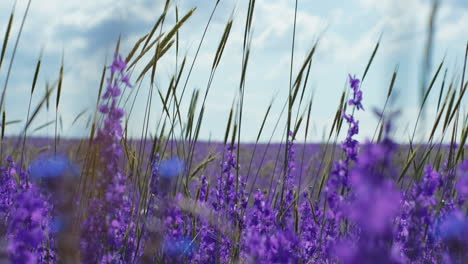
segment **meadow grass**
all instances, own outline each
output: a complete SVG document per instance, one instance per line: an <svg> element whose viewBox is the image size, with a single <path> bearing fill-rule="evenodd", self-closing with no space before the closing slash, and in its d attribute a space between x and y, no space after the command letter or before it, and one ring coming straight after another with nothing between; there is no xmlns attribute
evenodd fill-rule
<svg viewBox="0 0 468 264"><path fill-rule="evenodd" d="M244 29L239 86L225 121L225 131L222 142L202 141L200 137L212 84L230 38L235 15L229 16L213 57L206 88L190 90L190 78L220 2L216 0L191 62L187 57L180 58L179 32L197 11L195 7L181 15L177 5L168 0L152 29L139 38L128 53L120 49L121 39L117 40L112 64L103 66L95 108L82 110L73 118L72 127L89 113L88 136L73 140L61 138L63 131L60 109L66 61L63 55L57 78L47 85L38 105L32 106L32 98L37 96L43 54L38 57L30 91L27 115L24 120L9 120L5 106L8 82L30 1L19 29L14 28L14 9L7 24L0 59L0 71L5 64L5 54L10 45L11 30L18 30L3 89L0 103L2 114L0 203L1 259L13 263L464 263L467 259L467 214L468 162L465 157L468 132L468 115L462 112L467 85L465 75L468 52L467 44L460 84L447 78L447 68L443 59L433 74L429 75L428 59L423 74L418 115L406 145L398 145L390 138L393 113L387 112L399 71L398 64L390 77L385 101L371 140L361 143L354 139L359 127L354 113L360 110L363 86L380 48L381 38L377 41L360 76L349 76L350 83L343 89L330 127L320 144L309 144L314 93L309 87L310 73L320 38L311 46L297 73L293 71L296 38L297 0L295 4L287 98L272 98L257 129L245 126L244 99L248 90L246 77L251 56L252 29L255 13L255 0L249 0ZM437 93L437 110L427 142L416 142L416 134L424 115L428 97ZM162 58L175 48L176 69L165 91L156 87L155 81ZM425 59L431 57L433 43L435 4L429 20ZM136 115L143 115L138 139L128 137L128 123ZM53 143L47 138L35 138L32 134L54 125ZM36 118L45 111L54 111L55 119L38 125ZM138 94L146 94L145 112L134 112ZM9 125L19 123L24 127L19 135L5 137ZM247 131L257 136L252 144L243 143L240 136ZM270 110L278 102L282 108L281 114L274 120ZM170 26L166 16L173 10L176 14L176 23ZM305 136L303 142L298 142L295 137L302 130ZM275 133L283 134L281 142L273 142ZM151 112L156 104L163 106L160 113ZM270 135L264 135L266 126L275 127ZM188 103L186 114L180 105ZM49 106L55 94L55 107ZM338 142L343 134L347 135L343 142ZM155 128L151 126L153 120L158 120ZM442 78L441 87L434 85Z"/></svg>

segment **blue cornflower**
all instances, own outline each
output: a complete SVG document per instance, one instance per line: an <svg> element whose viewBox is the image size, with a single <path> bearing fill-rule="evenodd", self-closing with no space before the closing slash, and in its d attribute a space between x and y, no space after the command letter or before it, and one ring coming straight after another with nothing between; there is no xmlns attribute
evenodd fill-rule
<svg viewBox="0 0 468 264"><path fill-rule="evenodd" d="M49 179L61 177L65 176L70 175L74 176L78 174L75 167L67 157L58 155L54 156L39 158L33 161L29 167L30 173L31 178L39 180L40 179Z"/></svg>
<svg viewBox="0 0 468 264"><path fill-rule="evenodd" d="M180 159L176 157L175 157L161 161L158 170L160 177L169 179L179 175L180 174L184 171L184 162Z"/></svg>
<svg viewBox="0 0 468 264"><path fill-rule="evenodd" d="M194 241L189 237L181 237L183 238L173 239L169 239L165 240L164 245L164 252L170 256L179 256L181 255L190 256L194 253L196 249L196 245Z"/></svg>
<svg viewBox="0 0 468 264"><path fill-rule="evenodd" d="M464 215L464 213L460 210L455 209L455 210L443 217L437 227L437 231L436 235L441 239L446 240L466 240L466 233L468 229L468 223L467 219Z"/></svg>

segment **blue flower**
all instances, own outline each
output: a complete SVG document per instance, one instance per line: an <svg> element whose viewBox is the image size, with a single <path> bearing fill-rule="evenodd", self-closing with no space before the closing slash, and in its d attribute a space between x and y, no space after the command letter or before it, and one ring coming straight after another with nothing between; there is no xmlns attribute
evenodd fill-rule
<svg viewBox="0 0 468 264"><path fill-rule="evenodd" d="M444 240L464 240L466 233L468 229L468 223L462 211L456 209L452 212L445 216L438 225L437 232L438 237Z"/></svg>
<svg viewBox="0 0 468 264"><path fill-rule="evenodd" d="M58 216L51 221L50 226L50 231L54 234L56 234L64 230L66 223L66 219L62 216Z"/></svg>
<svg viewBox="0 0 468 264"><path fill-rule="evenodd" d="M178 256L182 255L191 256L194 252L196 250L196 246L195 241L194 241L188 237L181 237L183 238L174 239L172 238L165 240L164 245L164 250L167 255L172 256Z"/></svg>
<svg viewBox="0 0 468 264"><path fill-rule="evenodd" d="M158 170L160 177L169 179L177 176L184 172L184 162L180 159L176 157L175 157L161 161Z"/></svg>
<svg viewBox="0 0 468 264"><path fill-rule="evenodd" d="M68 175L76 175L78 174L76 165L75 167L68 158L64 156L51 156L37 159L31 163L29 169L31 178L39 180L40 179L50 179L62 177Z"/></svg>

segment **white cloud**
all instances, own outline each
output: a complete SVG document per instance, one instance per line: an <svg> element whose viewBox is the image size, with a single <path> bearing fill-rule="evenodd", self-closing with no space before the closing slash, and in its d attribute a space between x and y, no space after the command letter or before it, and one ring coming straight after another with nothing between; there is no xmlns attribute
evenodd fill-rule
<svg viewBox="0 0 468 264"><path fill-rule="evenodd" d="M292 38L292 34L286 34L292 32L294 13L294 6L291 1L283 0L272 1L268 0L259 0L257 4L255 16L255 23L254 28L257 34L255 35L253 43L258 47L263 48L269 44L285 38L290 39ZM307 12L298 9L297 13L296 22L298 40L306 41L310 41L310 38L324 30L327 24L325 19Z"/></svg>
<svg viewBox="0 0 468 264"><path fill-rule="evenodd" d="M314 59L310 81L318 84L317 96L324 109L314 106L320 118L314 119L320 130L327 125L337 103L336 93L340 93L347 71L351 68L352 72L365 66L379 36L383 31L383 37L379 56L395 57L410 46L424 39L431 0L355 0L350 2L351 10L344 6L334 7L323 13L321 3L311 7L308 1L299 1L296 32L295 73L302 62L303 56L310 48L316 38L326 29ZM46 47L45 54L48 59L40 78L52 80L56 78L60 64L61 50L65 49L65 61L66 67L63 115L68 117L82 110L85 105L94 105L95 101L91 97L96 95L105 53L110 54L107 46L96 51L92 49L87 53L92 37L88 32L108 21L138 22L150 29L160 13L163 1L86 0L76 1L48 0L44 1L33 1L24 33L24 42L20 43L19 53L26 52L33 62L42 44ZM262 117L271 96L279 90L280 97L288 90L290 54L294 13L294 1L284 0L257 0L253 24L253 43L247 77L247 88L245 118L254 127ZM245 1L240 1L235 16L233 29L208 100L207 109L213 109L212 115L225 115L229 109L240 78L242 44L246 9ZM234 2L221 1L222 8L210 28L199 55L185 98L189 98L192 89L198 88L204 91L214 55ZM447 45L468 36L468 10L455 7L453 2L443 2L438 15L438 29L435 39ZM210 11L201 7L181 30L180 55L188 54L186 69L190 66ZM158 71L157 85L164 91L167 86L167 82L175 67L174 52L170 51L161 62ZM122 50L125 55L140 35L129 31L122 44ZM5 24L14 1L0 1L0 14ZM18 1L13 37L16 33L27 1ZM204 4L190 1L180 1L180 16L193 5ZM219 122L206 121L207 129L213 131L219 126ZM19 92L29 88L29 82L22 81L17 83ZM371 129L375 121L370 117L361 122ZM366 93L366 104L379 103ZM144 100L147 93L146 86L138 98ZM72 100L82 95L87 99L79 102ZM167 24L174 24L173 11ZM375 78L373 87L383 80ZM22 70L17 68L16 75L21 74ZM13 89L7 95L12 97ZM5 32L2 26L0 34Z"/></svg>
<svg viewBox="0 0 468 264"><path fill-rule="evenodd" d="M462 13L459 9L452 7L446 7L440 11L444 11L441 15L441 19L442 21L438 28L436 36L437 40L448 42L456 40L462 37L467 38L468 34L468 11L464 10Z"/></svg>
<svg viewBox="0 0 468 264"><path fill-rule="evenodd" d="M430 1L424 0L359 0L359 4L363 8L365 15L373 15L378 19L378 23L382 23L382 28L387 44L393 52L405 48L409 42L422 38L425 33L431 8Z"/></svg>

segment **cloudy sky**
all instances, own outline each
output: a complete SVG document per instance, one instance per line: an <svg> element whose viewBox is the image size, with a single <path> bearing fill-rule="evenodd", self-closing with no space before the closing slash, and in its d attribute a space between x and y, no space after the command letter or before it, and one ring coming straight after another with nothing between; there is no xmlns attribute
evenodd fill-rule
<svg viewBox="0 0 468 264"><path fill-rule="evenodd" d="M418 99L425 42L432 0L347 0L325 1L298 0L294 73L298 71L308 51L320 36L320 42L313 63L306 96L310 97L315 90L312 111L312 131L308 138L319 142L325 129L329 129L349 72L361 77L377 40L382 36L380 49L363 86L365 111L357 113L361 126L361 139L372 135L377 122L372 110L383 106L393 71L398 64L399 70L391 107L402 111L395 134L403 142L413 126L418 107ZM6 97L7 120L25 120L30 89L36 61L43 47L43 64L33 105L37 104L44 93L46 82L52 82L58 77L62 52L65 59L64 85L60 110L63 120L63 136L74 137L83 136L86 131L86 120L92 113L96 100L101 71L106 59L108 64L119 33L122 37L122 52L127 54L137 39L151 30L162 10L163 0L33 0L18 49ZM286 97L289 85L289 73L295 0L257 0L254 14L252 48L246 82L245 110L242 137L246 141L254 140L269 102L275 97L271 118L268 123L264 140L269 136ZM240 77L243 31L248 0L222 0L211 24L188 86L189 91L206 88L212 61L226 23L230 17L234 17L233 30L207 100L206 112L201 133L202 138L223 139L228 112L237 89ZM465 47L468 35L468 0L441 0L435 23L434 49L430 72L433 73L444 56L448 79L459 81L462 70ZM178 5L181 16L192 8L198 7L194 14L180 32L180 53L192 60L215 0L175 0L172 6ZM150 80L144 80L130 123L130 135L139 136ZM156 80L156 88L165 91L176 66L176 58L173 51L167 55L159 67ZM14 0L1 0L0 5L0 36L4 35ZM16 39L27 0L18 0L15 10L15 18L11 38ZM0 84L2 90L14 42L10 41L6 54L6 60L0 70ZM33 129L55 118L55 111L43 112L33 125ZM438 92L429 97L427 117L430 123L434 116ZM157 102L152 110L153 133L161 111L160 102L156 96ZM18 133L25 122L8 126L6 134ZM52 126L34 133L38 135L54 135ZM73 118L84 109L86 114L72 126ZM174 24L174 9L164 29ZM273 138L280 139L281 127ZM434 88L440 90L440 80ZM466 99L463 105L466 114Z"/></svg>

